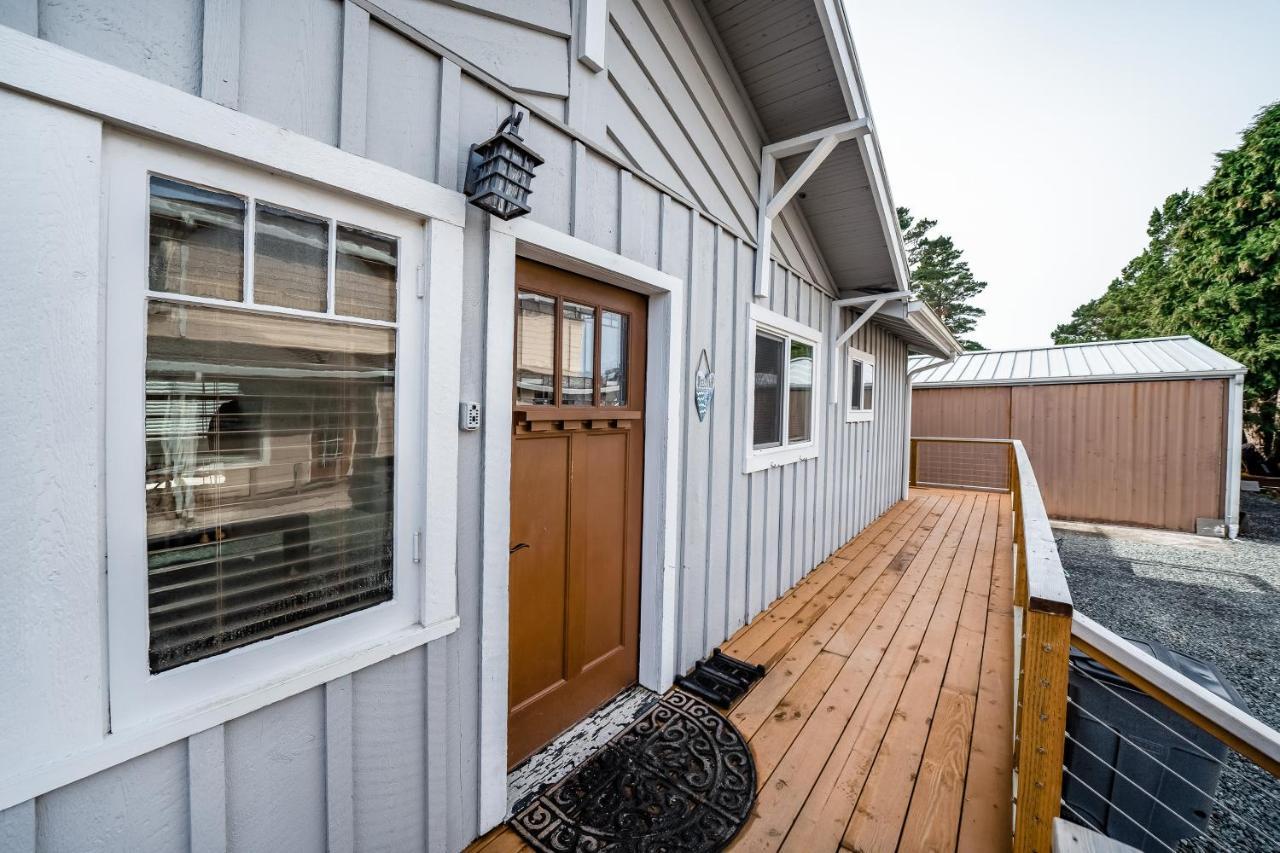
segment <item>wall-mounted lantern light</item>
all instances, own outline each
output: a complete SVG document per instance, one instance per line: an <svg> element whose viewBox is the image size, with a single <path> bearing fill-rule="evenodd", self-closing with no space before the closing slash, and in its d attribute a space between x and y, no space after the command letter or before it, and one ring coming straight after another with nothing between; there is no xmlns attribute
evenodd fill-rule
<svg viewBox="0 0 1280 853"><path fill-rule="evenodd" d="M471 203L505 221L529 213L531 209L528 203L534 169L545 161L526 144L519 134L519 126L524 116L519 110L513 110L512 114L503 121L496 135L482 143L471 146L464 192Z"/></svg>

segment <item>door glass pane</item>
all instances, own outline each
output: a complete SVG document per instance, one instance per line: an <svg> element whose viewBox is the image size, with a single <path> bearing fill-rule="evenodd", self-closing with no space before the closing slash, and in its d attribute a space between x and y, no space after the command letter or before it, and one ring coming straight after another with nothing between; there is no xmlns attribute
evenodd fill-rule
<svg viewBox="0 0 1280 853"><path fill-rule="evenodd" d="M863 408L870 411L872 408L874 384L874 377L875 369L873 364L867 364L864 368L862 380L863 394Z"/></svg>
<svg viewBox="0 0 1280 853"><path fill-rule="evenodd" d="M753 436L754 447L759 448L781 445L782 399L781 395L784 341L763 333L757 333L755 340Z"/></svg>
<svg viewBox="0 0 1280 853"><path fill-rule="evenodd" d="M850 359L849 364L849 408L856 411L862 409L863 361Z"/></svg>
<svg viewBox="0 0 1280 853"><path fill-rule="evenodd" d="M517 405L554 405L555 299L537 294L520 292L516 322L515 395Z"/></svg>
<svg viewBox="0 0 1280 853"><path fill-rule="evenodd" d="M151 177L149 205L149 287L157 291L238 301L242 298L243 286L245 201L239 197L200 188L157 177Z"/></svg>
<svg viewBox="0 0 1280 853"><path fill-rule="evenodd" d="M329 226L328 221L259 203L255 208L254 299L255 303L321 312L327 309L327 279Z"/></svg>
<svg viewBox="0 0 1280 853"><path fill-rule="evenodd" d="M150 666L154 673L370 606L392 598L395 329L371 328L157 301L149 305L146 374L146 451L145 496L148 554Z"/></svg>
<svg viewBox="0 0 1280 853"><path fill-rule="evenodd" d="M601 380L601 406L623 406L627 404L628 382L628 316L603 309L601 316L601 353L600 358Z"/></svg>
<svg viewBox="0 0 1280 853"><path fill-rule="evenodd" d="M789 396L788 419L788 440L793 443L807 441L812 437L813 366L813 345L796 341L791 341L790 348L788 392Z"/></svg>
<svg viewBox="0 0 1280 853"><path fill-rule="evenodd" d="M396 318L397 240L348 226L337 225L335 285L336 314L376 320L392 321Z"/></svg>
<svg viewBox="0 0 1280 853"><path fill-rule="evenodd" d="M567 406L578 405L589 406L594 404L594 361L595 311L593 307L565 301L563 305L563 320L561 330L561 404Z"/></svg>

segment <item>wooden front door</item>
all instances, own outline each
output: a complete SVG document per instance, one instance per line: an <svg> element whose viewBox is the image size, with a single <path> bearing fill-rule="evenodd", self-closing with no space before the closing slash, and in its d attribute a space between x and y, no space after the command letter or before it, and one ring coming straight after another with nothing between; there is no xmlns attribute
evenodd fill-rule
<svg viewBox="0 0 1280 853"><path fill-rule="evenodd" d="M637 679L638 669L646 306L642 296L534 262L520 260L517 269L511 484L510 624L508 762L515 765Z"/></svg>

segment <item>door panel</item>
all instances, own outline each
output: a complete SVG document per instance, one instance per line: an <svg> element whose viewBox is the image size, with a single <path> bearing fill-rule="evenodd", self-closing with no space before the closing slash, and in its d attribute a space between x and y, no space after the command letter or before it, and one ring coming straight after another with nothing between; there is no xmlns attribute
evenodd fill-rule
<svg viewBox="0 0 1280 853"><path fill-rule="evenodd" d="M512 432L510 599L510 698L507 760L514 765L638 679L640 565L646 301L639 295L534 262L518 262Z"/></svg>
<svg viewBox="0 0 1280 853"><path fill-rule="evenodd" d="M563 629L566 602L562 592L567 582L567 552L570 434L548 434L518 444L519 452L513 453L511 477L512 501L511 528L512 543L518 548L509 557L510 584L509 595L513 611L518 605L522 618L510 620L510 644L512 649L539 647L541 654L521 659L521 666L512 666L509 682L511 707L516 707L564 677L565 639Z"/></svg>
<svg viewBox="0 0 1280 853"><path fill-rule="evenodd" d="M585 596L583 642L583 667L590 667L607 654L616 650L625 642L622 631L625 620L624 605L624 553L626 541L626 495L613 478L613 472L625 472L629 431L622 431L583 435L586 475L582 484L582 530L579 539L583 548Z"/></svg>

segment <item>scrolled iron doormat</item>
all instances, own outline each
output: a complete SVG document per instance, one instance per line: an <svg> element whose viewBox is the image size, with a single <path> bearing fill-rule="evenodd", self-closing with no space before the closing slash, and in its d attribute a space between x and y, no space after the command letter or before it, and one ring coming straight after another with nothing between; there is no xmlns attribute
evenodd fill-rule
<svg viewBox="0 0 1280 853"><path fill-rule="evenodd" d="M756 774L752 755L740 733L715 708L692 696L673 690L566 778L537 796L532 803L510 821L511 828L536 850L551 853L574 851L717 851L723 849L746 821L754 802Z"/></svg>

